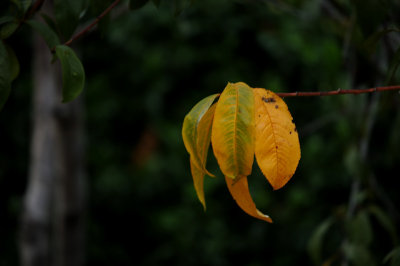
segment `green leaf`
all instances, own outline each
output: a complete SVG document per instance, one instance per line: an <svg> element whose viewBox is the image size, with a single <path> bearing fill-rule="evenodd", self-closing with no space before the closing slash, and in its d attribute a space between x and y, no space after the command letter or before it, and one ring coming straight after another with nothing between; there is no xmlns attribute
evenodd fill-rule
<svg viewBox="0 0 400 266"><path fill-rule="evenodd" d="M321 223L316 229L313 233L308 243L308 251L311 257L315 264L316 265L321 265L322 259L322 253L323 241L326 234L332 225L333 225L334 221L332 218L328 218L328 219Z"/></svg>
<svg viewBox="0 0 400 266"><path fill-rule="evenodd" d="M130 0L129 3L129 8L132 10L138 9L144 6L148 1L149 0Z"/></svg>
<svg viewBox="0 0 400 266"><path fill-rule="evenodd" d="M9 56L6 46L4 45L2 41L0 41L0 110L2 109L6 101L7 100L11 90L11 74Z"/></svg>
<svg viewBox="0 0 400 266"><path fill-rule="evenodd" d="M19 74L20 68L20 67L18 59L15 54L12 48L8 45L6 45L7 52L8 54L10 69L10 78L12 82Z"/></svg>
<svg viewBox="0 0 400 266"><path fill-rule="evenodd" d="M357 214L352 220L351 219L347 225L347 226L349 238L351 242L360 245L367 246L372 242L373 234L373 233L369 217L366 211L361 211L357 213Z"/></svg>
<svg viewBox="0 0 400 266"><path fill-rule="evenodd" d="M218 93L205 98L195 105L189 113L185 117L182 129L182 135L185 147L190 155L190 164L194 185L197 195L205 210L206 208L204 193L203 182L205 174L211 175L206 169L206 163L208 151L210 143L211 133L211 128L216 104L210 106L218 95Z"/></svg>
<svg viewBox="0 0 400 266"><path fill-rule="evenodd" d="M198 150L198 126L201 120L208 110L213 102L219 94L215 94L207 97L202 100L195 105L189 113L185 116L182 129L182 135L184 143L186 149L190 155L193 162L197 167L206 171L204 167L204 160L201 155L202 154Z"/></svg>
<svg viewBox="0 0 400 266"><path fill-rule="evenodd" d="M398 68L400 64L400 46L396 51L394 55L392 60L391 61L389 69L387 78L385 83L388 85L392 83L393 79L394 78Z"/></svg>
<svg viewBox="0 0 400 266"><path fill-rule="evenodd" d="M374 266L375 264L372 257L371 258L371 253L368 249L363 246L354 244L353 243L345 242L342 247L345 254L352 263L351 265L360 266Z"/></svg>
<svg viewBox="0 0 400 266"><path fill-rule="evenodd" d="M254 96L253 89L243 82L236 83L228 83L221 95L217 105L214 117L211 140L214 153L222 173L227 177L234 179L251 174L254 157L255 129L255 117Z"/></svg>
<svg viewBox="0 0 400 266"><path fill-rule="evenodd" d="M28 10L32 3L32 1L30 0L22 0L21 3L21 8L23 13L25 14Z"/></svg>
<svg viewBox="0 0 400 266"><path fill-rule="evenodd" d="M396 266L400 265L400 247L395 247L390 253L386 255L383 261L384 264L388 263L390 260L390 266Z"/></svg>
<svg viewBox="0 0 400 266"><path fill-rule="evenodd" d="M49 49L53 49L55 46L60 44L60 41L56 33L47 25L36 20L31 20L26 23L29 25L34 29L42 36L46 43L49 48Z"/></svg>
<svg viewBox="0 0 400 266"><path fill-rule="evenodd" d="M58 28L65 39L69 39L77 27L79 23L79 19L85 7L86 1L84 0L72 0L68 1L62 0L54 0L54 10L55 18Z"/></svg>
<svg viewBox="0 0 400 266"><path fill-rule="evenodd" d="M19 25L19 23L12 21L13 22L8 22L3 25L0 30L0 37L1 39L5 39L12 35L15 32Z"/></svg>
<svg viewBox="0 0 400 266"><path fill-rule="evenodd" d="M53 31L53 32L58 34L58 30L55 20L51 17L46 14L42 13L44 14L41 14L41 16L45 22Z"/></svg>
<svg viewBox="0 0 400 266"><path fill-rule="evenodd" d="M375 205L373 205L368 208L369 213L374 216L383 228L388 232L392 239L393 243L393 244L397 243L397 232L396 228L394 224L390 218L386 213L382 211L382 209Z"/></svg>
<svg viewBox="0 0 400 266"><path fill-rule="evenodd" d="M15 21L15 18L12 16L4 16L0 18L0 25L10 22Z"/></svg>
<svg viewBox="0 0 400 266"><path fill-rule="evenodd" d="M84 86L85 76L84 69L79 59L76 55L74 51L69 47L64 45L57 45L55 50L57 56L60 60L62 69L63 95L63 102L69 102L76 98L82 91Z"/></svg>
<svg viewBox="0 0 400 266"><path fill-rule="evenodd" d="M385 30L380 30L370 35L363 44L364 48L368 54L371 54L376 51L378 44L381 38L388 33L395 31L399 31L396 29L383 29Z"/></svg>

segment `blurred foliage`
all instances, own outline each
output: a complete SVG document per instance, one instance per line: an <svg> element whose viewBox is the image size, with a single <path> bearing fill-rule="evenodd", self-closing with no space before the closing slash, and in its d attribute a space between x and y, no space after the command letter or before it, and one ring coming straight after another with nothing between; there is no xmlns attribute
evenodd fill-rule
<svg viewBox="0 0 400 266"><path fill-rule="evenodd" d="M85 99L86 103L88 201L87 210L87 265L304 265L347 262L353 265L380 265L384 260L389 265L398 258L398 247L399 209L398 176L400 165L400 95L395 92L382 93L379 97L368 95L286 99L299 131L302 156L298 169L291 181L282 190L272 191L256 166L249 181L251 192L259 209L271 215L275 223L271 225L246 216L233 202L212 157L209 161L209 171L218 174L216 179L205 178L207 213L203 210L195 194L190 174L189 158L184 149L180 131L184 116L196 102L208 95L222 91L227 82L243 81L254 87L262 87L276 91L310 91L358 88L384 85L391 65L397 64L395 53L400 45L399 34L395 31L384 33L372 43L377 48L365 49L366 42L373 34L399 25L400 6L397 1L295 0L258 1L254 0L203 0L199 1L183 1L180 9L167 1L153 1L134 11L120 10L118 15L79 41L79 51L86 73ZM17 243L18 223L29 164L30 114L30 98L32 89L30 32L22 28L7 40L14 50L20 62L20 75L15 81L8 101L0 114L0 240L0 265L16 265L18 261ZM400 82L395 70L391 83ZM350 212L350 202L355 202Z"/></svg>

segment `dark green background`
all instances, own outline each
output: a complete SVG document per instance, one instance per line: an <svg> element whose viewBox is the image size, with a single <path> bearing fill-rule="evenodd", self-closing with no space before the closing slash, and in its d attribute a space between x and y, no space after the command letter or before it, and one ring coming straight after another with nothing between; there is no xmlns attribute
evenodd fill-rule
<svg viewBox="0 0 400 266"><path fill-rule="evenodd" d="M210 155L209 170L217 175L215 179L205 178L205 190L207 209L205 213L196 197L190 173L189 157L184 148L181 136L181 128L184 116L202 98L222 91L228 82L243 81L253 87L262 87L278 92L354 89L384 85L394 52L400 45L398 39L385 36L370 55L365 51L364 43L369 36L383 27L399 25L399 5L394 1L330 1L341 15L333 16L321 1L258 1L196 0L177 15L165 2L158 9L152 2L139 10L123 12L74 44L86 70L85 103L87 180L87 265L312 265L313 261L308 251L310 239L319 226L329 219L335 222L321 241L321 259L338 256L336 263L341 261L341 251L356 254L351 261L355 265L381 265L383 259L396 244L397 232L389 233L382 220L399 228L400 96L397 92L384 92L374 101L372 94L323 97L285 99L299 132L302 156L297 170L291 181L281 190L273 191L256 166L249 178L250 189L258 208L272 217L274 223L270 224L249 217L239 209L229 193L214 158ZM14 46L21 65L20 77L14 82L11 95L0 115L0 265L16 265L18 261L18 224L27 177L31 126L32 65L31 32L24 28L9 40ZM369 104L377 100L377 111L370 138L366 160L360 159L359 145L365 135ZM360 199L352 219L345 219L352 182L358 178L362 180ZM377 207L386 215L381 220L369 212L372 205ZM377 180L378 184L371 184L370 175ZM385 200L389 200L395 209L391 209ZM396 75L392 82L400 81ZM346 239L350 247L343 244Z"/></svg>

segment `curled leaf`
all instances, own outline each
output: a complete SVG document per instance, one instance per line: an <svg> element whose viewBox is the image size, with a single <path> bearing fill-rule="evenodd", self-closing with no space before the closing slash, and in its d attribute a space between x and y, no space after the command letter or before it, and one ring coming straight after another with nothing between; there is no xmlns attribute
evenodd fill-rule
<svg viewBox="0 0 400 266"><path fill-rule="evenodd" d="M200 154L205 155L204 151L199 153L198 147L198 126L201 120L205 114L208 110L215 99L219 94L215 94L207 97L202 100L195 105L189 113L185 116L182 129L182 135L185 147L188 152L193 160L197 167L202 168L206 173L210 175L203 166L205 166L205 162L202 162ZM202 135L201 138L205 138L203 141L207 139ZM204 134L207 133L202 131L201 134ZM199 142L200 144L202 141L201 139Z"/></svg>
<svg viewBox="0 0 400 266"><path fill-rule="evenodd" d="M214 176L206 170L206 165L208 150L210 143L212 122L215 109L215 104L210 107L212 103L219 94L215 94L207 97L194 106L190 112L185 117L182 130L182 134L185 146L190 156L190 165L195 189L198 197L204 208L206 208L203 185L204 175L206 174Z"/></svg>
<svg viewBox="0 0 400 266"><path fill-rule="evenodd" d="M284 186L290 179L293 175L297 167L300 157L300 146L297 131L291 115L285 102L273 92L258 88L254 89L255 103L255 118L256 122L255 133L255 154L258 165L265 176L275 190Z"/></svg>
<svg viewBox="0 0 400 266"><path fill-rule="evenodd" d="M234 179L239 176L246 176L250 175L254 158L254 97L252 89L244 83L240 82L238 83L228 83L221 95L216 108L214 118L211 138L214 154L223 174L229 178Z"/></svg>
<svg viewBox="0 0 400 266"><path fill-rule="evenodd" d="M248 214L256 218L272 223L272 219L267 215L264 214L257 209L255 204L251 196L249 191L247 177L245 176L240 176L234 180L228 177L225 177L226 183L231 194L240 208Z"/></svg>

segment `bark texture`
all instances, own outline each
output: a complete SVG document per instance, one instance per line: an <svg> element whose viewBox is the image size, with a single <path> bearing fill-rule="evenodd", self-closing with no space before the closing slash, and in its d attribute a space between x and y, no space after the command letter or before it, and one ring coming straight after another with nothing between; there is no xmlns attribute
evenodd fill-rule
<svg viewBox="0 0 400 266"><path fill-rule="evenodd" d="M23 210L21 217L20 242L21 266L79 266L83 264L84 244L84 209L85 195L84 168L82 103L81 99L77 99L71 103L61 104L61 73L59 63L51 64L52 55L41 37L35 36L34 41L34 74L34 85L30 166Z"/></svg>

